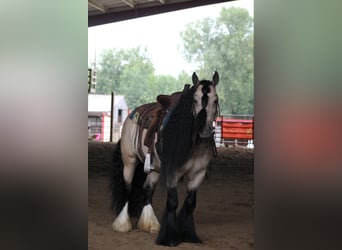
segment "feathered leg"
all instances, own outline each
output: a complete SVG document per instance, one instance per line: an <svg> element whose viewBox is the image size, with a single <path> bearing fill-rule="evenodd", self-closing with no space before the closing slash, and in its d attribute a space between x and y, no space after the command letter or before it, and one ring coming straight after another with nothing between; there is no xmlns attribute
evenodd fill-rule
<svg viewBox="0 0 342 250"><path fill-rule="evenodd" d="M156 233L160 230L160 225L157 218L154 213L152 205L152 200L154 192L154 190L159 178L159 173L154 172L150 172L148 176L144 185L144 189L143 208L137 225L140 230L146 231L152 233Z"/></svg>
<svg viewBox="0 0 342 250"><path fill-rule="evenodd" d="M178 204L178 196L176 187L172 188L168 188L167 195L167 202L166 209L163 216L161 224L161 226L158 237L157 236L156 244L160 245L171 246L175 246L179 245L180 241L179 233L178 231L176 211Z"/></svg>
<svg viewBox="0 0 342 250"><path fill-rule="evenodd" d="M194 222L193 213L196 206L196 198L197 190L191 190L189 191L188 191L182 208L180 211L178 218L179 234L180 232L181 239L183 242L202 243L202 242L198 237L195 231L195 227Z"/></svg>
<svg viewBox="0 0 342 250"><path fill-rule="evenodd" d="M181 240L184 242L199 243L203 243L199 238L196 233L193 213L196 206L196 202L197 190L204 178L206 173L205 169L197 172L191 172L187 175L190 179L188 185L188 189L186 197L182 207L179 213L178 220L178 224Z"/></svg>

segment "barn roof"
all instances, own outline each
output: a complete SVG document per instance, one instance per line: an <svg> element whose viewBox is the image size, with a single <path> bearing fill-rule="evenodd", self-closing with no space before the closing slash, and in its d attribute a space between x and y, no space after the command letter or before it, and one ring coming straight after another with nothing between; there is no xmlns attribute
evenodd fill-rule
<svg viewBox="0 0 342 250"><path fill-rule="evenodd" d="M118 21L158 14L200 6L218 3L228 2L234 0L88 0L88 27L110 23Z"/></svg>

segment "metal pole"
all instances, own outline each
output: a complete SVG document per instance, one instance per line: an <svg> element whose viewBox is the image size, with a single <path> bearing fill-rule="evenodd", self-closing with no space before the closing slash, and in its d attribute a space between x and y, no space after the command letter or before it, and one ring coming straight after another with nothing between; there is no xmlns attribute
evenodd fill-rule
<svg viewBox="0 0 342 250"><path fill-rule="evenodd" d="M224 145L223 132L223 115L221 115L221 145Z"/></svg>
<svg viewBox="0 0 342 250"><path fill-rule="evenodd" d="M113 132L114 116L114 92L112 92L111 95L111 111L110 126L110 142L113 142Z"/></svg>

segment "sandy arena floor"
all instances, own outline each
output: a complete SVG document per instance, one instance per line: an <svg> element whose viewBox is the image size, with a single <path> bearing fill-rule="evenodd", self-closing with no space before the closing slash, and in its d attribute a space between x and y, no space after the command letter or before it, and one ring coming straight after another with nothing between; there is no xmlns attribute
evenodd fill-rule
<svg viewBox="0 0 342 250"><path fill-rule="evenodd" d="M254 203L253 150L241 148L218 148L218 157L213 159L209 167L208 178L204 180L198 192L196 209L194 215L198 236L203 240L204 244L181 243L176 249L254 249L254 234L253 225ZM93 250L121 249L125 250L146 249L165 249L166 247L154 245L156 234L142 232L136 229L128 233L119 233L112 230L111 225L115 217L110 208L109 179L108 169L110 165L112 152L115 146L114 144L89 142L89 151L88 214L88 249ZM156 215L160 219L164 209L165 201L165 192L161 190L160 186L157 186L153 200L153 205ZM185 184L181 183L178 190L180 208L184 200ZM131 219L134 229L136 224L136 219Z"/></svg>

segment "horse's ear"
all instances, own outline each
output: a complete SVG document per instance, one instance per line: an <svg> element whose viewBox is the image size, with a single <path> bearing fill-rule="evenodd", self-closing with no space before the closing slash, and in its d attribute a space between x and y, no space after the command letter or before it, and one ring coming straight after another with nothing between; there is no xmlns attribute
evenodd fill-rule
<svg viewBox="0 0 342 250"><path fill-rule="evenodd" d="M212 81L214 86L216 86L218 84L219 80L219 75L217 71L215 71L213 77Z"/></svg>
<svg viewBox="0 0 342 250"><path fill-rule="evenodd" d="M195 71L192 76L192 81L194 85L198 84L199 80L197 75Z"/></svg>

